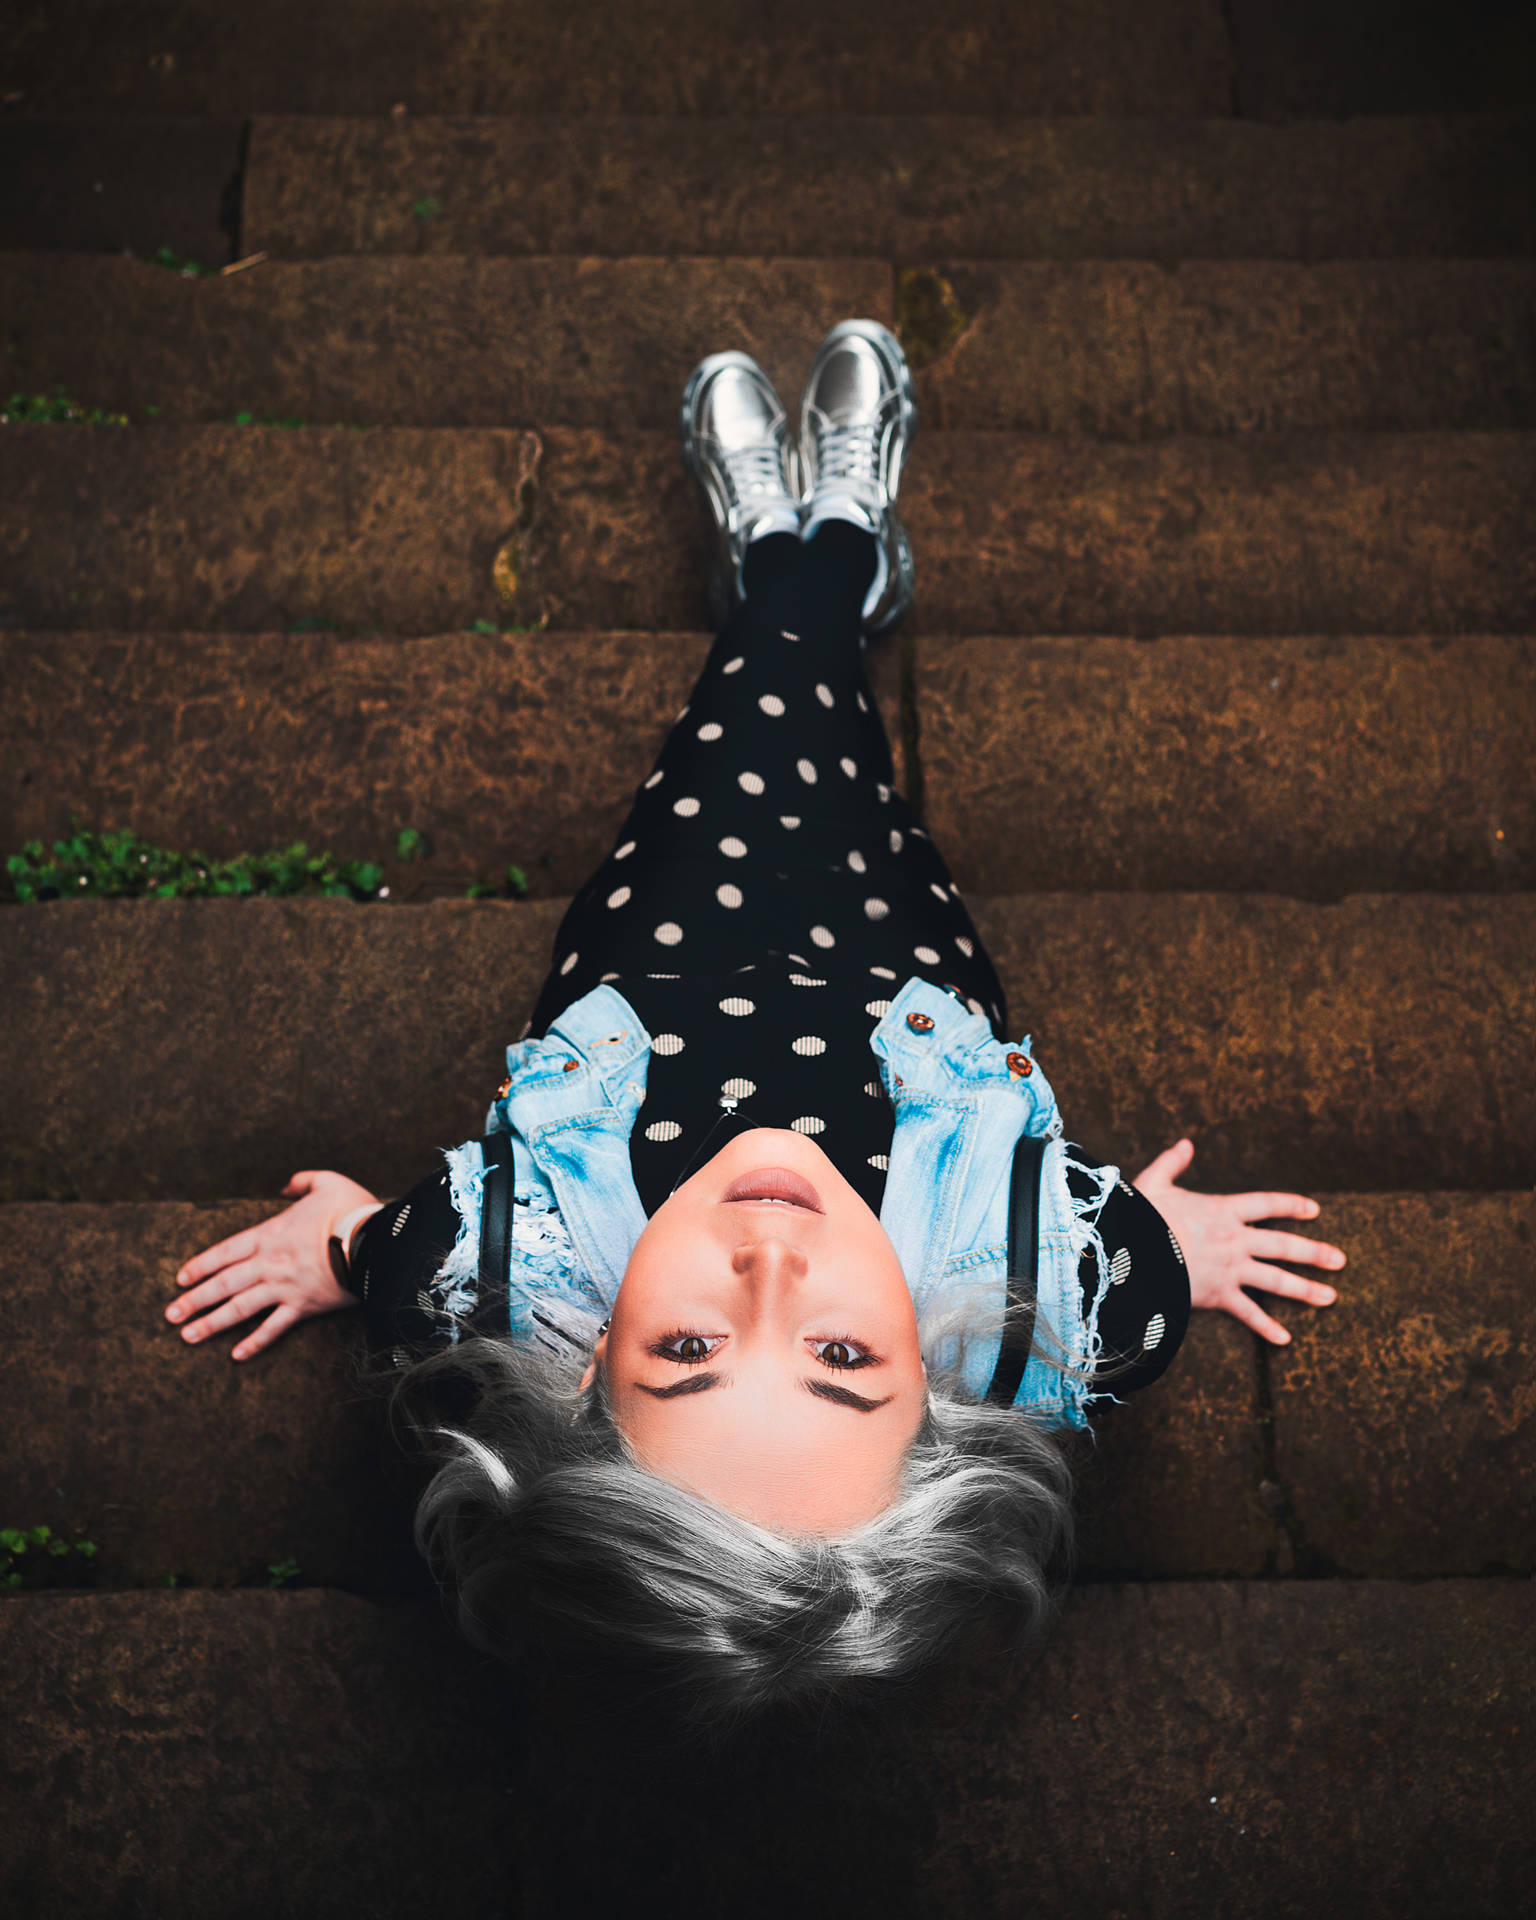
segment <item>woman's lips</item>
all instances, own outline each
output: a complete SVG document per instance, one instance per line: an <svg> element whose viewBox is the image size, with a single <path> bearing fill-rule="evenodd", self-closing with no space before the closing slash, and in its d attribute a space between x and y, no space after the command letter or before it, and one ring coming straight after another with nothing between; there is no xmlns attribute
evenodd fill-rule
<svg viewBox="0 0 1536 1920"><path fill-rule="evenodd" d="M817 1190L803 1176L787 1169L774 1167L755 1170L734 1180L722 1196L724 1202L765 1201L787 1203L819 1214L825 1211Z"/></svg>

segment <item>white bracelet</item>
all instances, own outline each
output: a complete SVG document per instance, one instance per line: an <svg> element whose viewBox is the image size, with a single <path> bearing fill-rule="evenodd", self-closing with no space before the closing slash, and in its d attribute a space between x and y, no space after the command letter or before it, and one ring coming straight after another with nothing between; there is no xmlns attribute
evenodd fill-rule
<svg viewBox="0 0 1536 1920"><path fill-rule="evenodd" d="M352 1237L363 1218L380 1210L383 1203L371 1202L357 1207L344 1216L332 1230L333 1236L340 1240L345 1258L350 1266Z"/></svg>

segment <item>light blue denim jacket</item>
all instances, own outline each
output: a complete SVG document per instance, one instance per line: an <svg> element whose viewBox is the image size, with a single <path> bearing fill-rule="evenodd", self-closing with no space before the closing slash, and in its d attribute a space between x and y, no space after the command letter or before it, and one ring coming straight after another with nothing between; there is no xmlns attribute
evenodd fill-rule
<svg viewBox="0 0 1536 1920"><path fill-rule="evenodd" d="M1009 1180L1015 1143L1024 1133L1048 1139L1042 1174L1038 1300L1041 1317L1068 1363L1086 1372L1098 1354L1097 1318L1110 1279L1104 1249L1093 1222L1119 1171L1087 1165L1096 1192L1084 1201L1069 1195L1062 1127L1053 1092L1037 1064L1024 1076L1009 1070L1008 1055L1029 1054L1030 1041L998 1043L986 1022L948 992L914 977L895 995L870 1040L897 1115L880 1217L912 1291L921 1332L965 1301L977 1332L960 1347L941 1329L923 1344L929 1369L963 1357L961 1379L972 1397L982 1398L996 1362L1005 1297ZM509 1130L513 1141L514 1213L508 1296L511 1335L556 1351L589 1350L612 1307L630 1255L647 1221L629 1168L629 1136L645 1094L651 1041L629 1002L611 986L599 986L567 1009L544 1037L507 1048L508 1087L487 1111L484 1131ZM482 1154L476 1139L446 1153L461 1232L428 1292L431 1303L467 1315L476 1302ZM1014 1404L1053 1424L1086 1427L1090 1385L1049 1362L1036 1343ZM1086 1317L1077 1268L1085 1246L1095 1253L1099 1284Z"/></svg>

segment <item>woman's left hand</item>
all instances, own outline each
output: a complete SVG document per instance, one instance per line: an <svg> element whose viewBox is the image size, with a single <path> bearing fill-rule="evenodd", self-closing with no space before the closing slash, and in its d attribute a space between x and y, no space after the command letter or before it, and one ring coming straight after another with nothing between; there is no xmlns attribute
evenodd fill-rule
<svg viewBox="0 0 1536 1920"><path fill-rule="evenodd" d="M1243 1289L1248 1286L1322 1307L1336 1300L1334 1287L1301 1278L1269 1262L1284 1260L1300 1265L1339 1269L1347 1259L1339 1248L1292 1234L1257 1228L1251 1222L1279 1218L1312 1219L1320 1212L1317 1202L1295 1193L1254 1192L1232 1195L1207 1195L1186 1191L1176 1184L1193 1159L1194 1145L1185 1138L1158 1156L1131 1182L1161 1213L1186 1256L1192 1307L1222 1308L1274 1344L1287 1344L1292 1336Z"/></svg>

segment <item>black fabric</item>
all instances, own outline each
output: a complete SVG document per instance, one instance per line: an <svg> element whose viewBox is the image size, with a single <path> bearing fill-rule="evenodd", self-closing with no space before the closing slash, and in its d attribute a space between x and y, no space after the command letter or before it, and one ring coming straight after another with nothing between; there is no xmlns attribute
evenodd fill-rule
<svg viewBox="0 0 1536 1920"><path fill-rule="evenodd" d="M1008 1032L1004 992L942 857L893 786L890 750L865 674L858 615L877 563L874 538L850 525L827 523L807 542L775 534L748 549L744 600L720 634L608 856L567 910L529 1030L541 1036L566 1007L606 980L628 999L655 1040L644 1104L631 1138L631 1162L642 1205L652 1214L679 1182L742 1125L789 1127L813 1135L851 1185L878 1212L895 1119L868 1038L901 983L918 974L985 1015L999 1039ZM1099 1223L1117 1275L1100 1313L1104 1350L1134 1362L1110 1383L1118 1395L1149 1383L1173 1358L1188 1318L1183 1264L1157 1211L1124 1182L1106 1200ZM411 1192L405 1217L386 1208L361 1230L353 1255L374 1321L394 1323L382 1300L411 1301L441 1263L442 1192L433 1173ZM1095 1298L1098 1268L1089 1255L1079 1271L1086 1303ZM734 1117L722 1114L722 1098L740 1103Z"/></svg>
<svg viewBox="0 0 1536 1920"><path fill-rule="evenodd" d="M1010 1179L1008 1243L1007 1248L1007 1304L999 1352L985 1400L1009 1407L1016 1400L1032 1344L1038 1279L1040 1194L1045 1140L1026 1136L1015 1147Z"/></svg>

